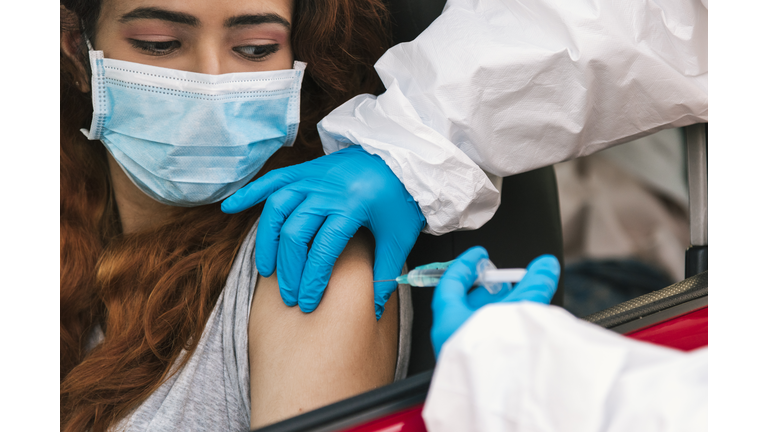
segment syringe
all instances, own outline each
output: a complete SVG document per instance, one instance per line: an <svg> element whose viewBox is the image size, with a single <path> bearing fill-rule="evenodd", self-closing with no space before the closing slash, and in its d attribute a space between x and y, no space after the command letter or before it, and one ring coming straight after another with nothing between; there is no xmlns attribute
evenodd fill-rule
<svg viewBox="0 0 768 432"><path fill-rule="evenodd" d="M491 295L500 292L505 282L516 283L520 281L526 274L526 269L515 268L509 269L497 269L493 263L487 259L483 259L478 262L477 268L478 278L472 286L482 286L486 288ZM400 276L395 279L387 280L374 281L374 283L395 281L399 284L406 284L416 287L434 287L439 283L440 279L447 269L454 261L447 262L438 262L416 267L406 274Z"/></svg>

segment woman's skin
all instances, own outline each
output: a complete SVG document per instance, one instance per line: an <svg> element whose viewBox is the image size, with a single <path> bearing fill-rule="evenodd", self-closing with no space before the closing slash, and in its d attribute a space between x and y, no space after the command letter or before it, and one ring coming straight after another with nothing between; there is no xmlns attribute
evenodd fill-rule
<svg viewBox="0 0 768 432"><path fill-rule="evenodd" d="M323 299L314 313L305 314L297 307L289 308L281 301L276 276L259 279L251 308L249 328L249 347L251 378L251 427L263 426L391 382L393 378L396 359L398 317L397 296L392 296L381 319L375 320L372 280L373 242L370 236L359 234L354 237L338 260ZM92 44L108 58L206 74L216 74L290 69L294 63L290 41L292 1L285 0L104 0ZM109 155L110 173L123 231L129 233L151 228L162 222L172 208L148 197L133 184L113 158ZM78 34L67 34L62 39L62 50L77 60ZM89 92L88 77L84 66L81 70L80 90Z"/></svg>
<svg viewBox="0 0 768 432"><path fill-rule="evenodd" d="M348 245L335 264L329 283L322 300L314 312L305 315L298 307L287 308L280 297L276 275L259 280L252 305L249 326L249 347L251 382L251 428L261 427L393 382L396 361L398 325L398 300L396 292L386 304L386 308L377 324L375 314L372 280L373 252L373 237L357 235Z"/></svg>

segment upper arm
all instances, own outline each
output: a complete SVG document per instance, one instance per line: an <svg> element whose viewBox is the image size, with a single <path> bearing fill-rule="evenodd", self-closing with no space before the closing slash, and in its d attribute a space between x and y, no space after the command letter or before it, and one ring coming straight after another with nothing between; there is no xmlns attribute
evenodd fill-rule
<svg viewBox="0 0 768 432"><path fill-rule="evenodd" d="M305 314L297 307L287 307L281 299L275 273L269 278L259 278L251 307L249 326L249 352L251 391L251 428L264 426L392 382L397 358L398 315L397 294L391 297L380 320L376 320L374 307L372 266L373 262L372 241L359 233L349 243L336 262L327 288L315 312Z"/></svg>

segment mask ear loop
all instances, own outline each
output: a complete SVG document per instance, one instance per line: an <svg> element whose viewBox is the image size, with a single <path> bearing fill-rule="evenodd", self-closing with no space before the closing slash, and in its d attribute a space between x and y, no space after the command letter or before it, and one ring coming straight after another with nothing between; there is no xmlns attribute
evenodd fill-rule
<svg viewBox="0 0 768 432"><path fill-rule="evenodd" d="M85 27L82 21L81 22L81 34L84 40L89 51L94 51L94 49L86 33L85 28Z"/></svg>
<svg viewBox="0 0 768 432"><path fill-rule="evenodd" d="M80 23L81 31L81 36L85 43L88 51L85 55L86 55L86 60L84 63L88 77L92 77L92 70L91 65L89 59L90 55L88 54L92 51L95 51L86 33L84 22L81 19Z"/></svg>
<svg viewBox="0 0 768 432"><path fill-rule="evenodd" d="M87 46L89 50L90 51L94 51L94 49L89 39L85 34L86 33L82 33Z"/></svg>

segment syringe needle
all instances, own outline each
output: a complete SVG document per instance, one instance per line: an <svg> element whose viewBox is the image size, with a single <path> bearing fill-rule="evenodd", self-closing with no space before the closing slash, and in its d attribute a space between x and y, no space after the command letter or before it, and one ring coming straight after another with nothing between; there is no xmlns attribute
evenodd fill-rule
<svg viewBox="0 0 768 432"><path fill-rule="evenodd" d="M392 279L388 280L384 280L372 281L375 283L381 282L385 282L396 281L396 279Z"/></svg>

